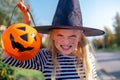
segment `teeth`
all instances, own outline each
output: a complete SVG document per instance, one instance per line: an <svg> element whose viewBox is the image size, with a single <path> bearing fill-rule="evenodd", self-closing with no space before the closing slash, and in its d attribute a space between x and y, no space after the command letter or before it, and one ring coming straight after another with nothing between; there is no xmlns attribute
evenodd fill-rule
<svg viewBox="0 0 120 80"><path fill-rule="evenodd" d="M61 46L66 49L70 47L68 46Z"/></svg>
<svg viewBox="0 0 120 80"><path fill-rule="evenodd" d="M65 46L61 45L62 48L64 49L68 49L72 47L73 46Z"/></svg>

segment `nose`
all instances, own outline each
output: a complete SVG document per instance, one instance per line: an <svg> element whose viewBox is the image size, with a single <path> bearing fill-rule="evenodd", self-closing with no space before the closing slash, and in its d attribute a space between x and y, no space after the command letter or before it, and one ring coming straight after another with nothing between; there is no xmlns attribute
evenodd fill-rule
<svg viewBox="0 0 120 80"><path fill-rule="evenodd" d="M63 40L63 44L66 45L68 45L70 41L69 40L68 38L64 38Z"/></svg>

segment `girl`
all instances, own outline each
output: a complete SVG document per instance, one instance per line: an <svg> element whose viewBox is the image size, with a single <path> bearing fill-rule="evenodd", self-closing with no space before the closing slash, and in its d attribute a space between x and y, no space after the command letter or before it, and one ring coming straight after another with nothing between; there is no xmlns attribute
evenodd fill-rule
<svg viewBox="0 0 120 80"><path fill-rule="evenodd" d="M100 30L91 28L83 28L82 25L82 21L81 14L79 6L79 1L77 0L59 0L59 3L57 8L56 13L53 20L52 26L48 26L38 27L36 28L39 32L44 33L48 33L49 31L48 40L48 44L46 49L40 49L36 56L35 56L31 59L23 61L20 61L13 58L4 52L2 56L2 61L13 66L20 67L28 69L34 69L42 71L44 75L46 80L95 80L97 79L96 75L94 59L92 53L90 53L87 41L85 37L86 36L95 36L99 35L104 34L104 32ZM23 4L22 0L20 1L22 2L18 3L18 7L23 11L23 15L28 17L24 17L24 21L29 24L30 20L29 14L27 11L28 8ZM22 10L24 7L24 11Z"/></svg>

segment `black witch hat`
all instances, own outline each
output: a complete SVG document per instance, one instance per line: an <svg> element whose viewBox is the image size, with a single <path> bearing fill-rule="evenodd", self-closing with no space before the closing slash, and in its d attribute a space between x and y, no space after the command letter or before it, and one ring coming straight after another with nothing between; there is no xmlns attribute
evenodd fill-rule
<svg viewBox="0 0 120 80"><path fill-rule="evenodd" d="M104 34L104 31L97 29L88 27L84 27L82 23L82 16L79 3L79 0L59 0L55 15L54 16L52 24L52 26L42 26L36 27L37 31L41 33L49 33L50 30L55 29L76 29L83 30L84 34L87 36L96 36Z"/></svg>

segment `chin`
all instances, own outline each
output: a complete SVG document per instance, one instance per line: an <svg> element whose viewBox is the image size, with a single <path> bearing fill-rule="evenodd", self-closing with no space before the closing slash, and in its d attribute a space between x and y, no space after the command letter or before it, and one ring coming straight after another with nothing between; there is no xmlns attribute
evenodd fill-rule
<svg viewBox="0 0 120 80"><path fill-rule="evenodd" d="M70 55L72 53L70 52L60 52L64 55Z"/></svg>

